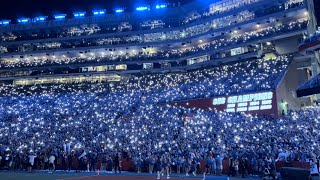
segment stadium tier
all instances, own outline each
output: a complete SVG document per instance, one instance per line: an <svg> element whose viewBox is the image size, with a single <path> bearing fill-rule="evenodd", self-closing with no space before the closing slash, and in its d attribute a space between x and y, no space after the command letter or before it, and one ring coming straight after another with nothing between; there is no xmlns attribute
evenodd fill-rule
<svg viewBox="0 0 320 180"><path fill-rule="evenodd" d="M280 168L292 162L292 166L307 168L312 176L318 175L320 118L319 95L313 95L320 92L318 77L320 57L317 42L317 24L312 0L219 0L200 3L196 1L181 5L173 5L168 3L136 7L134 13L122 8L115 9L113 15L103 8L87 12L74 12L71 19L69 14L60 14L0 21L0 169L13 170L43 170L112 171L119 170L156 173L159 180L165 172L168 179L171 172L182 173L186 176L199 173L215 175L225 174L244 177L250 174L275 177Z"/></svg>

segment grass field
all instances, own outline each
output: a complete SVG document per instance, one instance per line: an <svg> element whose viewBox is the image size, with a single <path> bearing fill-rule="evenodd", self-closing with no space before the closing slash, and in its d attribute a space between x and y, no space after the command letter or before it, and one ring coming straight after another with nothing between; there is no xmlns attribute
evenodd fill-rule
<svg viewBox="0 0 320 180"><path fill-rule="evenodd" d="M100 173L100 175L97 175L97 173L77 173L59 172L55 172L51 174L47 172L35 172L31 173L23 172L0 172L0 180L156 180L156 174L151 175L149 174L126 173L118 174L118 175L107 173ZM202 176L200 175L195 177L193 176L186 177L181 175L182 174L172 174L170 179L173 180L184 180L188 179L193 180L191 179L198 180L202 180ZM214 176L209 176L205 179L208 180L229 180L229 178L225 176L218 177ZM260 178L252 177L251 177L246 179L256 180ZM241 178L230 178L230 180L239 180L243 178ZM162 178L160 179L164 179L166 178Z"/></svg>

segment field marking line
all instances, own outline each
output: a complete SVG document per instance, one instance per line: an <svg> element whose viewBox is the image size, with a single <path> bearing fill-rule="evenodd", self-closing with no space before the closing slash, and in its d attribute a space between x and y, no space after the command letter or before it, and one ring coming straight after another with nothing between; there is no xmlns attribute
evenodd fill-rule
<svg viewBox="0 0 320 180"><path fill-rule="evenodd" d="M61 179L59 180L69 180L67 179L71 180L76 178L79 179L86 178L95 177L99 177L96 175L92 175L94 176L82 176L76 177L72 177ZM57 178L57 180L58 180L58 179Z"/></svg>

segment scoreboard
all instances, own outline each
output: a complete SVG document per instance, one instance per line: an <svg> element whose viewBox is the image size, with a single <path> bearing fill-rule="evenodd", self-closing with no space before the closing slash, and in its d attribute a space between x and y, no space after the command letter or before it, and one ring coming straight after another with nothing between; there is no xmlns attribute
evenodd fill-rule
<svg viewBox="0 0 320 180"><path fill-rule="evenodd" d="M275 91L267 91L265 92L259 92L247 94L233 95L229 96L225 96L210 98L196 99L184 101L175 102L170 105L180 106L190 108L204 109L211 110L215 110L227 112L243 112L248 114L267 115L278 115L278 109L277 104L276 95Z"/></svg>

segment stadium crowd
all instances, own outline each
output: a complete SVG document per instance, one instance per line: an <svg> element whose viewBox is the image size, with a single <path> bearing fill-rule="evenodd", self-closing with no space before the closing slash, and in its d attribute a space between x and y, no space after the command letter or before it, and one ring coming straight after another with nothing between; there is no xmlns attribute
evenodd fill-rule
<svg viewBox="0 0 320 180"><path fill-rule="evenodd" d="M305 161L311 158L315 160L320 154L319 150L320 108L316 107L297 112L292 112L280 118L255 116L238 113L231 113L176 107L169 104L173 102L187 99L267 91L275 87L290 62L291 56L280 56L274 59L260 59L186 73L133 76L126 82L107 84L85 84L38 86L23 86L1 85L0 90L1 94L0 101L0 167L20 170L29 167L36 169L54 169L60 159L62 170L70 170L93 171L100 167L103 170L121 170L121 159L132 159L139 173L147 164L150 173L157 172L160 177L160 171L165 169L188 175L199 173L199 160L205 160L208 173L221 174L223 159L229 159L232 163L230 175L240 173L244 176L246 171L261 175L267 166L272 172L276 170L274 164L276 160L297 161ZM187 119L185 115L191 117Z"/></svg>
<svg viewBox="0 0 320 180"><path fill-rule="evenodd" d="M308 22L304 19L303 19L284 25L280 25L273 27L269 27L249 32L241 33L234 33L229 35L223 36L219 36L208 43L199 43L198 45L191 47L186 47L182 49L164 50L160 50L152 53L141 51L130 51L126 52L120 51L121 52L107 51L104 53L98 54L90 53L87 55L82 55L79 57L74 57L70 58L66 56L62 57L52 58L45 58L41 57L35 58L32 57L28 58L21 58L14 61L4 61L0 62L0 68L12 68L23 67L52 65L56 65L86 63L102 62L113 61L141 61L156 60L167 59L165 60L187 57L196 53L217 52L223 48L229 47L227 48L238 47L242 43L254 42L258 39L271 37L277 35L294 31L305 28Z"/></svg>
<svg viewBox="0 0 320 180"><path fill-rule="evenodd" d="M22 45L10 46L0 46L0 53L10 53L22 51L27 52L46 50L59 49L67 48L86 47L99 46L106 45L104 46L121 45L131 45L145 43L157 43L173 40L178 40L183 39L190 36L191 37L205 33L208 33L212 25L210 23L206 24L201 24L201 25L188 28L184 31L176 30L168 32L154 33L138 35L115 36L106 38L85 39L70 41L55 42L55 41L50 42L36 43L26 43ZM286 23L288 24L283 23L282 25L274 24L274 29L269 29L270 32L277 31L277 33L281 33L293 31L298 29L298 24L300 23L300 28L304 28L307 21L306 19L300 19ZM268 28L259 28L256 30L249 30L243 33L243 36L254 33L258 33L268 31ZM221 27L227 25L229 20L223 18L217 22L219 23L213 23L213 26ZM219 38L229 38L233 40L238 40L228 37L234 34L227 31L216 37L215 39ZM244 19L252 17L249 12L242 14L243 18ZM270 36L275 34L269 34Z"/></svg>

